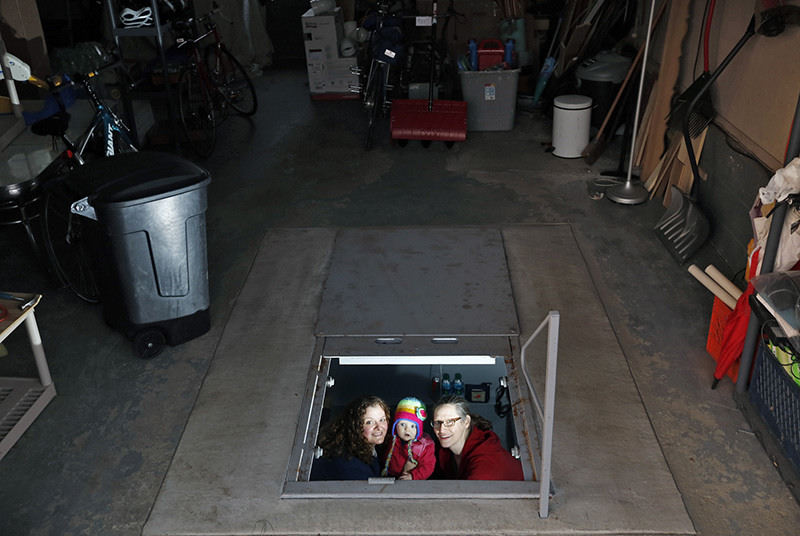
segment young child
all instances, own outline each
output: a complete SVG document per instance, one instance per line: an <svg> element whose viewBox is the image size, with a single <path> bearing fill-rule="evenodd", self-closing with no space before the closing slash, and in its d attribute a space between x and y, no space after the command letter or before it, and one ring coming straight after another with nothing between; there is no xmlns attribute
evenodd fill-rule
<svg viewBox="0 0 800 536"><path fill-rule="evenodd" d="M429 478L435 467L436 462L434 442L430 436L422 431L422 425L427 416L426 407L418 398L408 397L401 400L396 408L392 430L393 439L388 452L382 475L395 477L402 480L423 480Z"/></svg>

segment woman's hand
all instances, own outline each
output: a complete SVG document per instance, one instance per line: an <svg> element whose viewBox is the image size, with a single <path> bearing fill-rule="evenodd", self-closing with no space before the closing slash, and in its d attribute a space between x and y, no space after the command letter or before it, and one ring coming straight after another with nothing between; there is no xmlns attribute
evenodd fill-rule
<svg viewBox="0 0 800 536"><path fill-rule="evenodd" d="M408 472L404 472L398 477L396 478L399 480L413 480L413 479L412 475Z"/></svg>

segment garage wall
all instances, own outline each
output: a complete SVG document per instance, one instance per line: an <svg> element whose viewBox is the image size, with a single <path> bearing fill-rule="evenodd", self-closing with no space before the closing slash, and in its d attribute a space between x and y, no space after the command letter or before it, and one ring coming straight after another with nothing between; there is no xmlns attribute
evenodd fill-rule
<svg viewBox="0 0 800 536"><path fill-rule="evenodd" d="M772 37L757 35L751 38L718 79L712 93L719 116L716 122L739 141L770 169L781 168L800 85L800 26L788 26L782 34ZM730 0L717 2L710 33L710 65L712 70L720 63L743 34L754 12L754 4L767 3L750 0ZM705 5L705 1L694 1L692 7L689 32L684 42L685 58L690 61L682 61L681 86L685 88L691 83L696 49ZM702 70L702 55L698 55L696 75ZM790 0L786 4L800 4Z"/></svg>

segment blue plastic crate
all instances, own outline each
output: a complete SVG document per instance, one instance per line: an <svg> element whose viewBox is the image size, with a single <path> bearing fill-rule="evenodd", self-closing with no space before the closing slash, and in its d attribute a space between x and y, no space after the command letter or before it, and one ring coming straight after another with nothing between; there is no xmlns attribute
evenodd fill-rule
<svg viewBox="0 0 800 536"><path fill-rule="evenodd" d="M749 391L751 401L761 416L778 440L786 456L791 462L796 470L800 472L800 388L786 372L783 366L766 346L761 342L759 349Z"/></svg>

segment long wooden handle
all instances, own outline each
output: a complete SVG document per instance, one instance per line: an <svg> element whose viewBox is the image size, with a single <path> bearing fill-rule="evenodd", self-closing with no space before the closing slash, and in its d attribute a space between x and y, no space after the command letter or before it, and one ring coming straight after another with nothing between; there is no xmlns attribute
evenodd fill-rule
<svg viewBox="0 0 800 536"><path fill-rule="evenodd" d="M737 300L726 291L697 266L693 264L689 266L688 271L704 286L731 309L735 308Z"/></svg>
<svg viewBox="0 0 800 536"><path fill-rule="evenodd" d="M643 55L645 47L643 44L637 52L615 97L594 139L601 139L605 129L631 77L636 70L637 66ZM662 2L652 24L651 29L656 27L669 0L662 0Z"/></svg>

